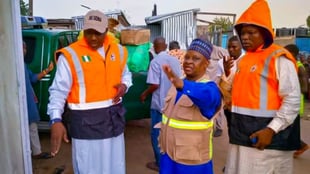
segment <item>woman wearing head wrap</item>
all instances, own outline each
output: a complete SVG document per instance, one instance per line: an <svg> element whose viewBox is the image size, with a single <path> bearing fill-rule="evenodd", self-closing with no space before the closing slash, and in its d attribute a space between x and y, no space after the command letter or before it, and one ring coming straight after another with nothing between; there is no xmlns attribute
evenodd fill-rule
<svg viewBox="0 0 310 174"><path fill-rule="evenodd" d="M299 123L298 113L300 102L300 88L294 58L283 48L273 43L274 36L271 23L270 11L266 0L257 0L243 13L237 22L235 28L246 53L239 61L233 80L232 87L232 114L229 127L229 133L230 143L225 171L226 174L265 174L269 173L278 174L289 174L293 173L293 150L296 150L300 144ZM232 60L227 60L224 66L229 75L232 64Z"/></svg>
<svg viewBox="0 0 310 174"><path fill-rule="evenodd" d="M212 51L212 45L200 39L195 39L191 44L184 58L183 69L186 76L185 79L181 79L174 74L168 65L163 67L166 74L173 84L168 93L165 100L165 105L163 109L161 132L159 138L161 151L160 170L160 174L187 174L191 173L196 174L213 174L212 153L212 143L213 117L219 110L221 106L221 94L215 82L209 80L206 75L206 69L209 63L210 55Z"/></svg>

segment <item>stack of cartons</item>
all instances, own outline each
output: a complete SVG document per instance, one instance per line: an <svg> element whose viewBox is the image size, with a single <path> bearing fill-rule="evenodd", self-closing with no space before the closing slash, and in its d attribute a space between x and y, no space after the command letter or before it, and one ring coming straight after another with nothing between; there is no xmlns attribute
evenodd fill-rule
<svg viewBox="0 0 310 174"><path fill-rule="evenodd" d="M148 29L125 29L121 31L121 44L126 45L139 45L144 44L150 41L150 30Z"/></svg>

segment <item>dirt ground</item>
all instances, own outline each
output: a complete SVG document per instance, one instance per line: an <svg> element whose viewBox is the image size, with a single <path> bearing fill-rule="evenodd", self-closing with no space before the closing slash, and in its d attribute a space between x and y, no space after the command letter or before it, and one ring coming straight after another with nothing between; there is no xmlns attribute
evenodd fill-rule
<svg viewBox="0 0 310 174"><path fill-rule="evenodd" d="M149 129L150 127L150 123L149 119L142 119L144 120L131 121L127 123L125 133L126 157L126 174L156 174L157 172L152 171L145 167L146 163L153 160L153 154L151 146ZM63 174L73 174L71 159L71 144L63 143L61 149L59 153L56 157L49 159L33 159L33 174L52 174L56 173L60 169L64 169ZM49 143L49 139L50 137L48 132L40 133L40 137L42 149L42 151L49 151L50 144Z"/></svg>
<svg viewBox="0 0 310 174"><path fill-rule="evenodd" d="M126 154L126 170L127 174L155 174L157 173L145 167L146 163L153 160L153 154L150 141L150 119L144 119L142 120L132 121L128 122L126 128L125 132ZM33 174L55 174L58 168L64 168L63 174L72 174L71 153L71 148L70 144L63 143L60 153L55 157L51 159L39 160L33 160ZM225 163L228 144L227 130L225 128L223 135L220 137L214 138L214 170L215 174L223 174L222 169ZM301 157L294 160L295 169L294 174L308 174L310 170L310 150L304 153ZM302 137L306 142L310 143L310 138L309 134L310 130L310 118L309 120L304 117L301 122L302 130ZM41 133L40 135L43 151L49 151L49 133ZM310 105L308 102L307 106L308 110L306 112L305 116L310 116Z"/></svg>

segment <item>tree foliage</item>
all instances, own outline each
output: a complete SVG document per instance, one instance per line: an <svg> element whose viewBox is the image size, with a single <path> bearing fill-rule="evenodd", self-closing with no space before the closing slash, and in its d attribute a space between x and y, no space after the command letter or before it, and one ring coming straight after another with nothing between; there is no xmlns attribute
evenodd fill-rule
<svg viewBox="0 0 310 174"><path fill-rule="evenodd" d="M310 27L310 15L309 15L306 20L306 22L309 29Z"/></svg>
<svg viewBox="0 0 310 174"><path fill-rule="evenodd" d="M21 15L27 16L28 14L29 16L29 4L26 3L22 0L20 0L20 9Z"/></svg>
<svg viewBox="0 0 310 174"><path fill-rule="evenodd" d="M215 17L217 18L213 19L213 25L212 23L209 27L209 32L219 31L223 31L223 32L232 30L233 24L230 19L229 17Z"/></svg>

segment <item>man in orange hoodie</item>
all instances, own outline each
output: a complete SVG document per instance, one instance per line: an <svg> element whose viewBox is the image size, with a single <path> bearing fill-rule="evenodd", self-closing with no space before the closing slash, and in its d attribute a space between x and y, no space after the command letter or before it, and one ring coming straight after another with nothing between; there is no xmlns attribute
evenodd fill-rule
<svg viewBox="0 0 310 174"><path fill-rule="evenodd" d="M235 73L228 73L234 62L230 59L225 61L225 69L229 78L233 78L232 87L232 113L229 131L230 144L225 169L225 174L264 174L268 173L281 174L293 174L293 151L299 148L300 142L299 117L297 117L300 103L300 88L298 80L296 62L292 56L283 48L277 45L273 44L274 33L273 33L269 7L265 0L256 0L241 16L235 25L235 29L239 37L246 54L239 62Z"/></svg>

